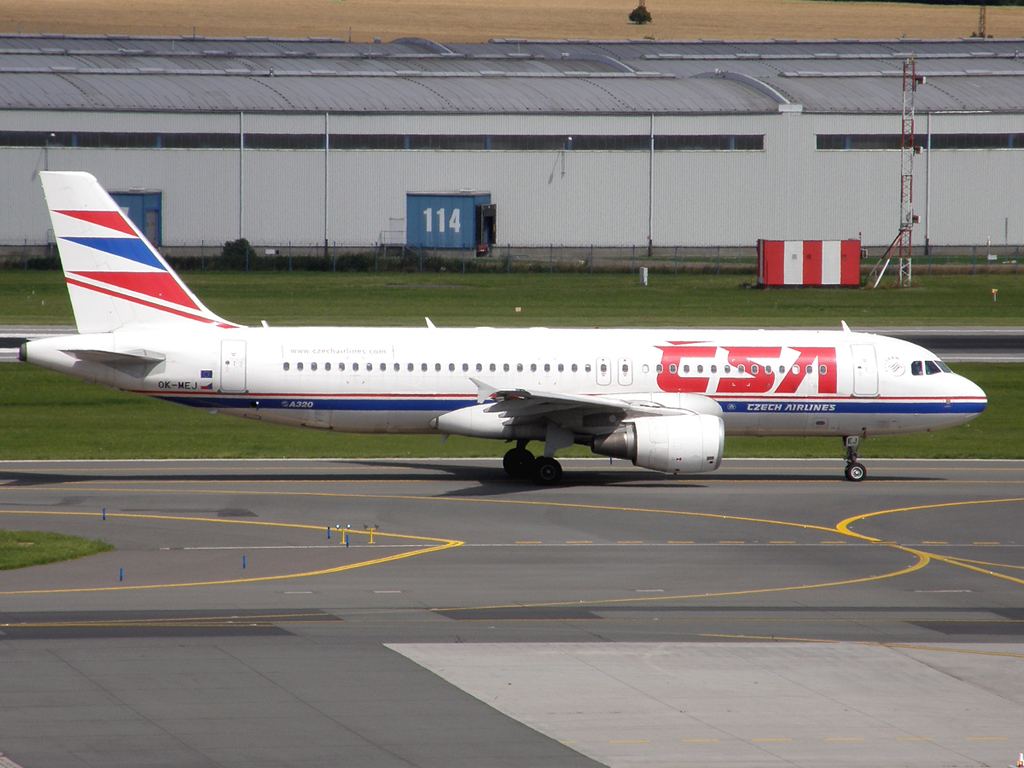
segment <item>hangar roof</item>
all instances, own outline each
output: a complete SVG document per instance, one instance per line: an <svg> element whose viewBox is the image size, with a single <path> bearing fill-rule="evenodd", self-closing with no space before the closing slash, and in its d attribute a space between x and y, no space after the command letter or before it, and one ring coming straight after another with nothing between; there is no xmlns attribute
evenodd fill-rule
<svg viewBox="0 0 1024 768"><path fill-rule="evenodd" d="M482 44L442 44L420 39L402 39L388 43L356 44L335 40L30 36L0 35L0 109L254 112L441 113L486 114L757 114L797 108L816 113L900 113L904 58L914 55L918 75L926 78L915 97L917 111L1024 112L1024 40L880 41L730 41L666 42L645 40L616 42L497 40Z"/></svg>

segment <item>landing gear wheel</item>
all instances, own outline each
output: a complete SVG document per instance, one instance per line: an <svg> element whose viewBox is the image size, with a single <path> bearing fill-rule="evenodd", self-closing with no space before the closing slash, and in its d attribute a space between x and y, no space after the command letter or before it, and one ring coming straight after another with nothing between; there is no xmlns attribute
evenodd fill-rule
<svg viewBox="0 0 1024 768"><path fill-rule="evenodd" d="M513 448L504 455L503 462L503 467L509 476L518 479L530 477L533 472L535 459L532 453L528 450L524 448Z"/></svg>
<svg viewBox="0 0 1024 768"><path fill-rule="evenodd" d="M533 467L533 476L535 483L539 485L550 486L556 485L560 482L562 475L562 469L560 463L552 457L540 456L535 459Z"/></svg>
<svg viewBox="0 0 1024 768"><path fill-rule="evenodd" d="M851 481L856 482L863 480L866 475L866 469L862 463L855 462L847 466L845 473L846 478Z"/></svg>

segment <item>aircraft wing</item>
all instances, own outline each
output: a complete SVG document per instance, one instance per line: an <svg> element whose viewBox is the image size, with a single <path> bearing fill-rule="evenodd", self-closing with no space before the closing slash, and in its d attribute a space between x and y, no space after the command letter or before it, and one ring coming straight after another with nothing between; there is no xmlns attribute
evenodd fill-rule
<svg viewBox="0 0 1024 768"><path fill-rule="evenodd" d="M590 413L607 413L619 417L649 415L667 415L698 412L720 415L722 410L715 401L708 397L697 395L688 396L685 402L672 406L641 399L629 399L582 394L554 393L524 388L504 389L492 386L475 378L471 380L478 387L477 400L481 404L491 399L504 406L509 416L525 418L560 412L579 411Z"/></svg>

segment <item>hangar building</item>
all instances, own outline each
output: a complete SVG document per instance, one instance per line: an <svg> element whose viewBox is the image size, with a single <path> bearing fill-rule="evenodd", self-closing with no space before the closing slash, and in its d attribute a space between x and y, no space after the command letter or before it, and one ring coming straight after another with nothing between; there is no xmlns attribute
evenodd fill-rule
<svg viewBox="0 0 1024 768"><path fill-rule="evenodd" d="M922 83L916 93L918 155L915 166L916 244L947 245L1024 242L1024 41L618 42L494 40L485 44L444 45L416 38L371 45L321 40L18 36L0 36L0 245L20 247L52 239L36 173L43 169L92 171L163 248L214 246L241 236L265 246L368 246L483 225L499 244L525 248L555 246L683 246L753 246L757 239L849 239L861 235L866 246L887 246L898 230L903 59L913 54ZM482 222L472 207L453 222L453 204L459 200L492 217Z"/></svg>

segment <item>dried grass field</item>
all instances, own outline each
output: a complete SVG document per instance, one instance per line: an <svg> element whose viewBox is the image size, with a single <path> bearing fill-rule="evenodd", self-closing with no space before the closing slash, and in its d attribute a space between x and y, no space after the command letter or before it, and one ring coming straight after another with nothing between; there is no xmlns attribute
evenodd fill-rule
<svg viewBox="0 0 1024 768"><path fill-rule="evenodd" d="M659 40L846 39L950 39L967 37L978 28L978 6L939 6L862 2L820 2L816 0L647 0L654 22L641 27L629 23L626 17L639 0L203 0L132 0L5 0L0 5L0 33L188 36L277 37L350 39L354 42L390 41L402 37L421 37L440 42L479 42L499 38L617 40L651 37ZM991 7L987 12L987 33L998 38L1024 38L1024 8Z"/></svg>

